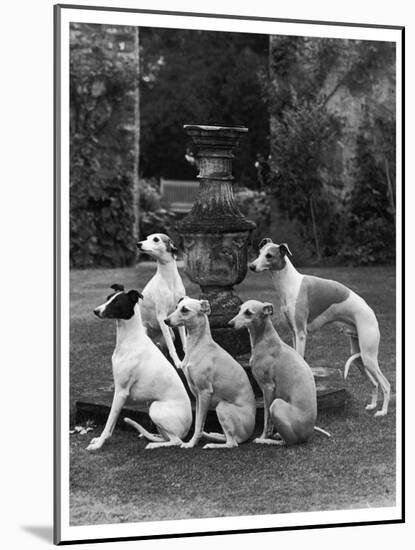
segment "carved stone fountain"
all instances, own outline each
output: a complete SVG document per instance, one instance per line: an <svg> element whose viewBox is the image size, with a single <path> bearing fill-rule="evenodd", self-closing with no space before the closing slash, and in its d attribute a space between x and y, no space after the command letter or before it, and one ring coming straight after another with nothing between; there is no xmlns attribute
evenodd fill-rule
<svg viewBox="0 0 415 550"><path fill-rule="evenodd" d="M232 161L240 140L247 132L248 128L195 125L187 125L183 127L196 145L196 162L199 170L200 188L199 194L189 214L177 224L177 229L182 238L185 270L189 278L201 287L200 299L207 299L211 306L210 323L214 339L234 356L249 353L249 340L246 332L236 332L226 324L236 314L242 301L233 291L233 287L243 281L247 272L248 248L251 232L255 227L255 223L247 219L239 210L234 199L232 184Z"/></svg>

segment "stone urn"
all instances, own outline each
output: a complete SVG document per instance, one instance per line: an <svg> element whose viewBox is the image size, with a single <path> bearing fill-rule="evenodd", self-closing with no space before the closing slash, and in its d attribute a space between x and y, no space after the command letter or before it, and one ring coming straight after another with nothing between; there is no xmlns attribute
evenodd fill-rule
<svg viewBox="0 0 415 550"><path fill-rule="evenodd" d="M185 125L184 129L192 139L196 147L195 159L199 171L200 187L199 194L189 214L176 225L183 241L185 271L189 278L201 287L200 299L207 299L211 306L210 322L212 334L216 341L235 356L249 352L249 341L245 332L236 332L226 324L236 314L242 301L233 291L233 287L243 281L247 271L248 249L251 231L255 228L255 223L247 219L239 210L234 199L232 184L232 161L240 139L247 133L248 128L216 126Z"/></svg>

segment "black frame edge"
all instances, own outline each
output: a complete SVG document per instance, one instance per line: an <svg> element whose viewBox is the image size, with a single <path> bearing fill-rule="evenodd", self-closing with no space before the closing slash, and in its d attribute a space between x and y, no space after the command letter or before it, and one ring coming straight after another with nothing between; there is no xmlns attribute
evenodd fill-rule
<svg viewBox="0 0 415 550"><path fill-rule="evenodd" d="M54 264L53 280L54 292L54 309L53 313L54 329L54 344L53 355L54 359L53 376L54 395L53 404L54 458L53 462L54 474L53 500L54 504L53 517L53 544L61 544L61 507L60 503L61 491L61 435L60 431L61 405L60 399L61 389L61 371L60 358L61 342L60 338L61 290L61 254L60 207L61 185L60 177L61 169L61 91L60 87L61 79L61 6L53 5L53 63L54 71L53 86L54 90L53 109L54 156L53 173L53 186L54 222L53 234Z"/></svg>

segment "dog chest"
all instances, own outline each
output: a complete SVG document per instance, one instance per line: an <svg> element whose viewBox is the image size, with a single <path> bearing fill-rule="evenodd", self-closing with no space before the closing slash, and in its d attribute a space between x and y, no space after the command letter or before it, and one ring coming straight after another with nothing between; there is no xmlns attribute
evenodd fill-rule
<svg viewBox="0 0 415 550"><path fill-rule="evenodd" d="M276 361L274 357L268 353L263 352L259 351L254 353L251 364L252 373L254 377L259 385L263 385L268 384L273 382L274 378L275 363Z"/></svg>

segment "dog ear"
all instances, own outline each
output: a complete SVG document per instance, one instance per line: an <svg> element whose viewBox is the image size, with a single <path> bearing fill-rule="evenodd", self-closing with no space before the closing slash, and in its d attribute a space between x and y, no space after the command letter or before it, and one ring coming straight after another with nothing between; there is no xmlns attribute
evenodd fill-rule
<svg viewBox="0 0 415 550"><path fill-rule="evenodd" d="M259 244L258 248L261 249L267 244L272 243L272 239L268 238L263 238Z"/></svg>
<svg viewBox="0 0 415 550"><path fill-rule="evenodd" d="M264 315L273 315L274 309L272 304L270 303L265 303L263 304L263 308L262 310Z"/></svg>
<svg viewBox="0 0 415 550"><path fill-rule="evenodd" d="M169 238L167 241L166 246L167 251L172 253L173 256L176 257L178 253L178 249L175 245L172 239Z"/></svg>
<svg viewBox="0 0 415 550"><path fill-rule="evenodd" d="M120 284L112 284L110 288L117 292L123 292L124 290L124 285Z"/></svg>
<svg viewBox="0 0 415 550"><path fill-rule="evenodd" d="M139 299L143 299L143 296L139 291L135 290L130 290L127 294L127 295L131 301L132 302L135 304L137 303Z"/></svg>
<svg viewBox="0 0 415 550"><path fill-rule="evenodd" d="M279 246L280 251L282 256L288 255L292 256L292 254L289 248L287 243L281 243Z"/></svg>
<svg viewBox="0 0 415 550"><path fill-rule="evenodd" d="M209 302L206 300L200 300L200 311L204 314L209 315L211 312L211 310Z"/></svg>

